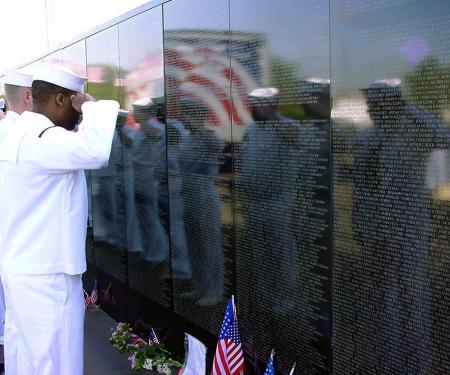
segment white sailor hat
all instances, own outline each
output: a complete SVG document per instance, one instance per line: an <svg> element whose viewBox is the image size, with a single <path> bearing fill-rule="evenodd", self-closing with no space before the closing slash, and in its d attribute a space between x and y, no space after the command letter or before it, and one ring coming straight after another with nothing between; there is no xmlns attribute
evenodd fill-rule
<svg viewBox="0 0 450 375"><path fill-rule="evenodd" d="M329 93L330 89L330 80L325 78L316 77L312 77L305 80L299 81L299 91L303 94L325 94Z"/></svg>
<svg viewBox="0 0 450 375"><path fill-rule="evenodd" d="M60 65L51 64L45 63L41 63L35 69L33 77L33 81L39 80L47 82L73 91L79 92L83 92L84 84L87 80L87 78L78 76L73 72L67 68Z"/></svg>
<svg viewBox="0 0 450 375"><path fill-rule="evenodd" d="M148 108L153 106L154 104L152 99L150 98L142 98L137 100L132 103L132 106L138 108Z"/></svg>
<svg viewBox="0 0 450 375"><path fill-rule="evenodd" d="M11 70L6 72L6 73L2 78L2 83L5 84L18 86L25 87L31 87L33 79L33 76L17 70Z"/></svg>
<svg viewBox="0 0 450 375"><path fill-rule="evenodd" d="M384 90L400 90L401 80L397 78L392 78L390 79L383 79L377 80L373 82L366 88L361 89L361 91L366 92L373 90L379 90L377 91Z"/></svg>
<svg viewBox="0 0 450 375"><path fill-rule="evenodd" d="M270 87L266 87L268 88L259 88L255 89L247 95L251 96L249 97L260 98L270 98L274 97L278 94L279 90L276 88Z"/></svg>
<svg viewBox="0 0 450 375"><path fill-rule="evenodd" d="M279 91L277 88L271 87L264 87L255 89L248 94L249 103L251 107L258 106L270 106L277 105L278 101L278 97Z"/></svg>

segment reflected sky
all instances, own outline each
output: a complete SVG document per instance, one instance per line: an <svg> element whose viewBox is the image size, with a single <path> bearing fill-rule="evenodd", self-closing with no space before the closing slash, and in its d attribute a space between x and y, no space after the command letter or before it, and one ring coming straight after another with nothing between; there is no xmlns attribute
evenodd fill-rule
<svg viewBox="0 0 450 375"><path fill-rule="evenodd" d="M289 0L281 2L251 0L245 1L238 1L230 0L231 28L233 32L243 31L264 33L267 38L267 44L272 55L297 63L302 68L312 76L329 76L328 59L328 1L299 0ZM210 30L227 29L228 25L224 20L218 23L216 15L219 7L227 8L227 1L214 2L214 7L205 7L194 3L184 6L177 1L177 17L170 17L165 24L167 29L178 29L186 27L186 20L189 20L189 28L210 29ZM169 9L176 2L172 2L164 6ZM179 10L181 5L183 11Z"/></svg>
<svg viewBox="0 0 450 375"><path fill-rule="evenodd" d="M431 2L422 0L398 1L400 5L373 9L377 2L373 2L374 6L370 9L361 1L331 1L331 7L332 17L331 21L332 71L332 88L336 92L355 90L366 86L375 80L387 78L402 78L406 73L411 71L428 56L432 55L438 58L442 64L447 65L449 47L450 13L450 2L443 0L436 0ZM353 7L348 6L353 3Z"/></svg>
<svg viewBox="0 0 450 375"><path fill-rule="evenodd" d="M147 2L152 3L147 0L129 0L125 1L117 0L79 0L74 2L51 0L6 0L1 2L1 14L5 15L0 24L0 35L2 35L2 57L0 61L0 71L31 60L49 49L53 49L60 45L74 39L81 34L105 22ZM14 32L14 38L7 38L10 34Z"/></svg>
<svg viewBox="0 0 450 375"><path fill-rule="evenodd" d="M125 88L126 104L126 108L130 109L132 103L138 100L159 97L164 94L163 71L163 57L162 12L160 6L135 17L119 25L120 74L122 80Z"/></svg>

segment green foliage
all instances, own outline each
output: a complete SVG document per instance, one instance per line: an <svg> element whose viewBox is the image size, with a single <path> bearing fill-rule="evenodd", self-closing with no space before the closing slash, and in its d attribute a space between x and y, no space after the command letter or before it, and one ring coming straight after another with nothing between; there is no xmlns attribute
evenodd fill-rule
<svg viewBox="0 0 450 375"><path fill-rule="evenodd" d="M415 69L404 77L405 87L405 91L404 96L407 101L412 104L421 107L438 118L442 117L443 110L447 108L450 97L450 69L441 65L436 57L430 56L417 65Z"/></svg>
<svg viewBox="0 0 450 375"><path fill-rule="evenodd" d="M95 67L100 69L104 72L104 76L102 82L88 82L88 90L91 95L98 99L110 99L119 101L122 108L123 106L122 100L123 94L123 90L121 86L116 86L117 72L117 68L107 65L96 65Z"/></svg>
<svg viewBox="0 0 450 375"><path fill-rule="evenodd" d="M170 358L170 352L161 344L154 344L150 346L148 345L139 347L139 348L132 352L132 356L129 358L132 363L132 370L145 369L152 370L156 369L159 373L166 373L170 375L170 367L180 368L182 364Z"/></svg>
<svg viewBox="0 0 450 375"><path fill-rule="evenodd" d="M112 333L110 340L111 345L121 352L130 352L133 348L132 349L131 339L132 331L130 326L126 323L118 323L115 329Z"/></svg>
<svg viewBox="0 0 450 375"><path fill-rule="evenodd" d="M278 96L279 100L279 112L286 117L294 119L300 119L305 116L303 110L299 103L299 82L304 74L296 63L285 61L275 56L271 61L269 67L270 81L272 86L279 90Z"/></svg>
<svg viewBox="0 0 450 375"><path fill-rule="evenodd" d="M171 368L178 368L182 366L181 363L171 358L171 353L167 350L163 344L159 343L149 345L144 341L132 333L131 327L126 323L118 323L114 330L112 328L112 335L110 341L113 346L121 352L125 352L130 353L129 361L131 362L131 369L134 370L146 369L151 370L155 370L162 374L171 375Z"/></svg>
<svg viewBox="0 0 450 375"><path fill-rule="evenodd" d="M283 59L276 57L272 57L270 64L270 77L271 83L281 91L286 90L290 90L294 82L294 86L298 91L298 87L297 85L303 74L300 67L296 63L284 61Z"/></svg>

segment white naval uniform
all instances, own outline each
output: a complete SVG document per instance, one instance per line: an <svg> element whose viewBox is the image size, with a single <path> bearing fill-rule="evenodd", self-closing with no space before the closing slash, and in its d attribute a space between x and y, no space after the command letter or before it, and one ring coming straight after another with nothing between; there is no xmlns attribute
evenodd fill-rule
<svg viewBox="0 0 450 375"><path fill-rule="evenodd" d="M1 143L1 138L5 136L7 129L13 128L18 120L20 116L19 114L13 111L9 110L6 114L4 118L0 122L0 141ZM0 277L0 344L3 345L4 343L4 332L5 310L5 303L3 290L3 286Z"/></svg>
<svg viewBox="0 0 450 375"><path fill-rule="evenodd" d="M83 331L84 309L81 275L86 269L85 246L87 219L87 196L84 169L95 169L105 166L108 160L119 107L117 101L103 101L87 102L82 105L83 119L77 132L71 132L55 125L46 117L38 113L24 112L13 129L9 129L2 140L0 130L0 210L2 217L0 224L0 271L3 279L6 303L5 342L5 355L6 375L81 375L83 371ZM17 354L8 352L8 342L17 341ZM41 132L50 127L46 132L40 137Z"/></svg>

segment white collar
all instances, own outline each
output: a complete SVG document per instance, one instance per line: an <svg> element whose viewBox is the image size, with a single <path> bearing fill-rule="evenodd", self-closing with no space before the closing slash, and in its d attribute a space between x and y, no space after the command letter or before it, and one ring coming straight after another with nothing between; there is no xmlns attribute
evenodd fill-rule
<svg viewBox="0 0 450 375"><path fill-rule="evenodd" d="M15 121L19 119L20 117L20 116L17 112L10 110L9 110L6 112L5 119L10 119Z"/></svg>
<svg viewBox="0 0 450 375"><path fill-rule="evenodd" d="M18 156L21 143L23 139L27 134L32 133L39 132L48 127L53 126L53 124L46 116L36 113L25 111L22 115L18 115L17 122L11 124L10 128L7 131L5 128L5 136L0 139L0 161L4 161L15 164L18 164Z"/></svg>
<svg viewBox="0 0 450 375"><path fill-rule="evenodd" d="M27 127L29 129L35 129L36 131L44 129L55 125L49 118L44 115L37 113L29 111L24 111L20 117L20 123Z"/></svg>

